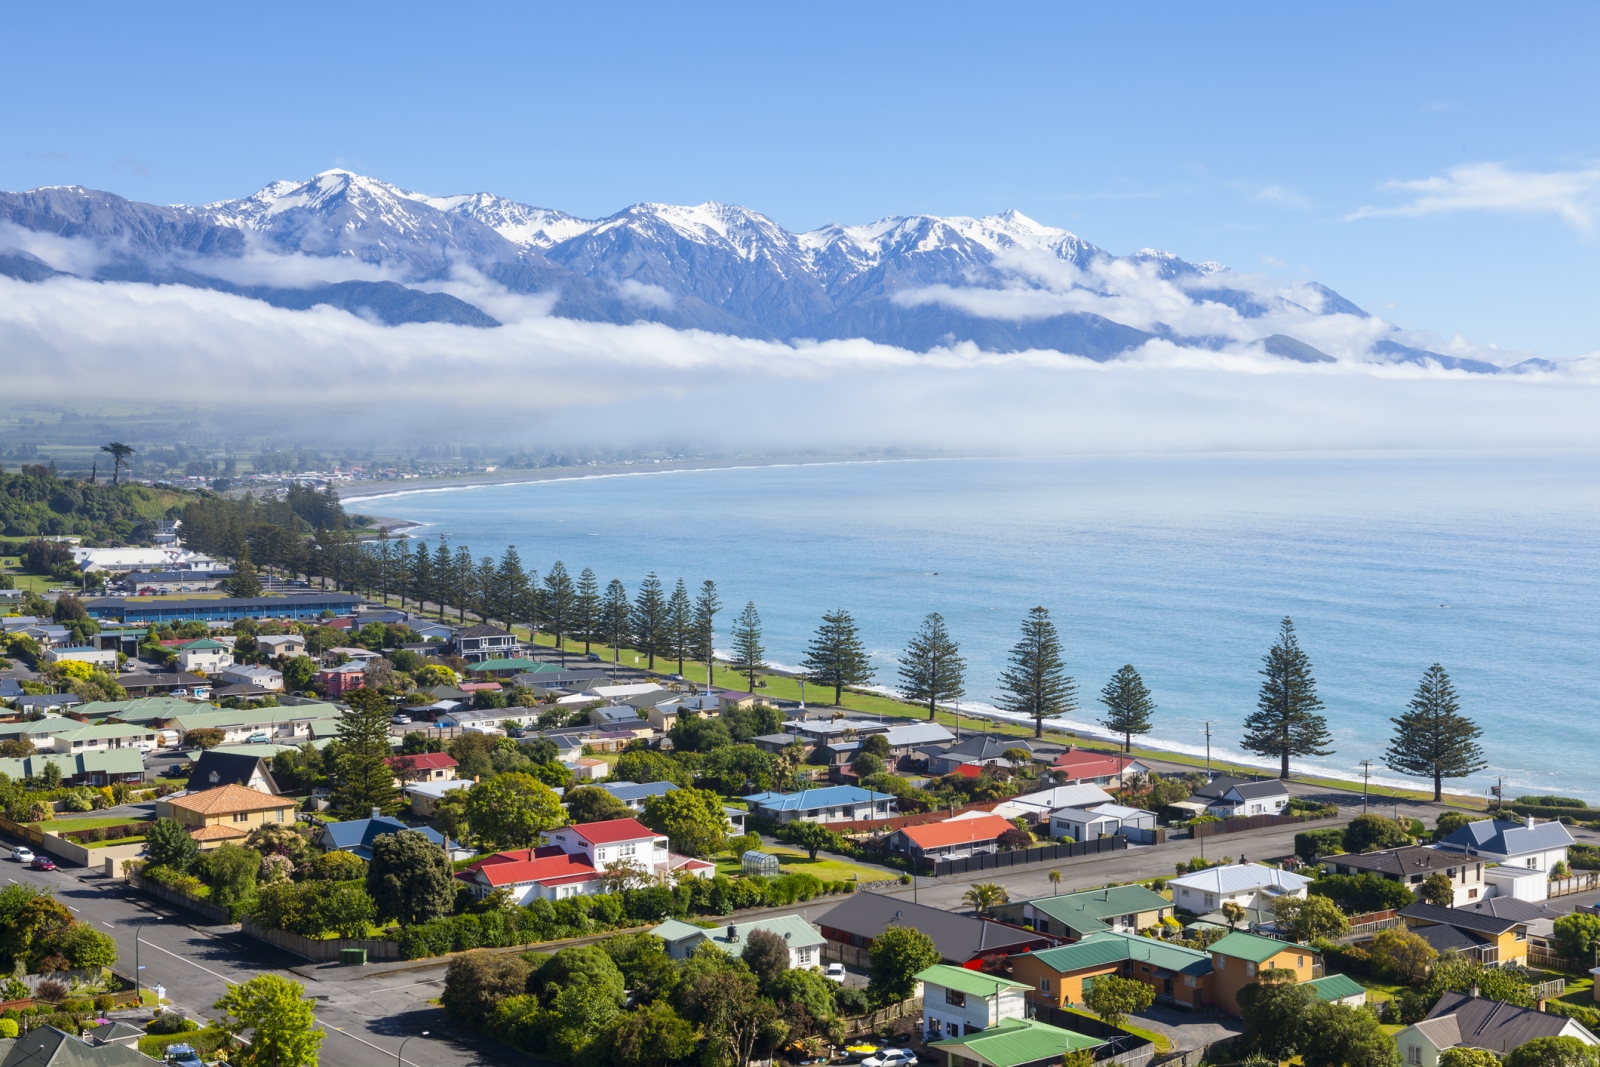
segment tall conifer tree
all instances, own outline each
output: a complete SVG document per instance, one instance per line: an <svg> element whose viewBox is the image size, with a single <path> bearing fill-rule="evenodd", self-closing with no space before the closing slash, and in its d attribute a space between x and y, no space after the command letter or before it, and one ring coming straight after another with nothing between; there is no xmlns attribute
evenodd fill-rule
<svg viewBox="0 0 1600 1067"><path fill-rule="evenodd" d="M1130 664L1125 664L1108 682L1101 691L1100 700L1109 714L1099 722L1109 730L1124 737L1124 752L1131 752L1131 735L1149 733L1152 727L1151 714L1156 706L1138 671Z"/></svg>
<svg viewBox="0 0 1600 1067"><path fill-rule="evenodd" d="M1264 666L1260 673L1264 678L1258 699L1258 710L1247 717L1242 747L1253 754L1280 758L1280 779L1289 779L1291 756L1329 756L1333 750L1327 747L1331 741L1325 717L1320 713L1324 705L1318 696L1309 658L1299 646L1292 621L1286 616L1282 621L1278 640L1264 657Z"/></svg>
<svg viewBox="0 0 1600 1067"><path fill-rule="evenodd" d="M604 640L601 628L601 611L602 599L597 577L592 569L586 567L582 572L577 583L573 617L573 633L582 636L586 656L591 653L591 643L597 639Z"/></svg>
<svg viewBox="0 0 1600 1067"><path fill-rule="evenodd" d="M565 666L564 638L571 629L575 601L577 595L572 582L562 562L557 560L545 575L544 584L544 612L547 626L553 634L561 665Z"/></svg>
<svg viewBox="0 0 1600 1067"><path fill-rule="evenodd" d="M458 613L458 623L464 623L465 613L470 602L474 600L476 567L469 548L463 545L457 546L452 564L452 591L455 595L455 603Z"/></svg>
<svg viewBox="0 0 1600 1067"><path fill-rule="evenodd" d="M957 644L950 636L941 615L932 612L926 617L920 630L912 637L900 659L900 676L904 698L913 703L927 703L930 722L934 719L938 702L958 700L964 693L964 676L965 664Z"/></svg>
<svg viewBox="0 0 1600 1067"><path fill-rule="evenodd" d="M715 615L722 607L714 582L706 579L695 599L693 617L693 634L690 653L697 662L703 662L707 667L707 689L713 684L713 663L715 651Z"/></svg>
<svg viewBox="0 0 1600 1067"><path fill-rule="evenodd" d="M1023 625L1022 637L1009 653L1010 666L999 679L1004 691L1000 700L1001 707L1009 711L1030 716L1035 721L1035 738L1042 737L1043 719L1077 710L1077 687L1074 679L1066 673L1057 632L1046 608L1038 605L1030 611Z"/></svg>
<svg viewBox="0 0 1600 1067"><path fill-rule="evenodd" d="M347 701L351 710L340 718L338 727L339 755L336 761L337 782L331 798L333 807L345 818L366 818L374 807L384 814L391 814L398 808L393 771L386 761L392 753L389 737L390 709L386 700L377 691L362 688L348 694Z"/></svg>
<svg viewBox="0 0 1600 1067"><path fill-rule="evenodd" d="M664 629L666 633L668 654L677 659L679 676L683 673L685 659L692 654L693 640L693 605L683 579L680 577L668 602Z"/></svg>
<svg viewBox="0 0 1600 1067"><path fill-rule="evenodd" d="M446 603L455 599L455 570L452 556L446 539L442 534L435 551L432 578L432 595L438 609L440 622L446 619Z"/></svg>
<svg viewBox="0 0 1600 1067"><path fill-rule="evenodd" d="M655 657L666 650L665 629L667 614L667 602L662 585L655 573L651 571L642 584L633 604L632 631L639 650L648 656L648 669L653 670Z"/></svg>
<svg viewBox="0 0 1600 1067"><path fill-rule="evenodd" d="M1387 766L1407 775L1433 779L1435 803L1442 801L1442 779L1464 777L1487 767L1481 746L1477 742L1483 731L1471 720L1461 715L1457 695L1448 676L1440 664L1435 663L1424 674L1406 712L1393 720L1396 730L1384 759Z"/></svg>
<svg viewBox="0 0 1600 1067"><path fill-rule="evenodd" d="M631 619L631 605L624 585L620 580L612 579L607 586L601 609L603 632L613 648L615 664L620 661L620 646L623 639L629 635L629 627Z"/></svg>
<svg viewBox="0 0 1600 1067"><path fill-rule="evenodd" d="M507 547L500 560L494 580L494 613L503 620L509 629L516 621L525 621L525 608L530 580L515 545Z"/></svg>
<svg viewBox="0 0 1600 1067"><path fill-rule="evenodd" d="M817 629L802 661L809 682L835 688L835 705L841 704L843 687L868 683L874 674L852 616L842 608L824 615L822 625Z"/></svg>
<svg viewBox="0 0 1600 1067"><path fill-rule="evenodd" d="M733 646L734 670L746 676L748 683L748 692L753 693L756 673L765 667L761 620L753 601L748 601L742 612L735 620L730 633Z"/></svg>

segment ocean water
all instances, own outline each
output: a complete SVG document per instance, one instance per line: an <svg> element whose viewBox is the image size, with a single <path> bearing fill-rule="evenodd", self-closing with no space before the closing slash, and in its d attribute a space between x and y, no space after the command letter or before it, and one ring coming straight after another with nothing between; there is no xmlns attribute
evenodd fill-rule
<svg viewBox="0 0 1600 1067"><path fill-rule="evenodd" d="M1600 676L1599 455L1587 452L1509 454L1278 454L865 462L633 474L390 495L351 506L428 524L419 534L497 556L510 543L540 572L560 558L574 577L586 566L635 590L648 570L665 582L715 580L726 605L722 626L750 599L761 611L770 661L796 664L823 611L843 606L857 619L883 684L895 684L895 657L927 611L942 612L968 663L968 701L988 703L1026 610L1039 603L1051 610L1084 706L1070 720L1092 726L1099 688L1125 662L1137 666L1158 703L1152 743L1202 753L1209 719L1215 758L1239 761L1240 724L1255 704L1260 663L1283 616L1291 616L1313 664L1337 751L1299 766L1358 778L1361 760L1373 759L1376 779L1402 780L1380 766L1392 726L1428 665L1442 662L1458 688L1463 709L1482 726L1489 769L1453 787L1482 793L1498 774L1516 791L1557 791L1600 801Z"/></svg>

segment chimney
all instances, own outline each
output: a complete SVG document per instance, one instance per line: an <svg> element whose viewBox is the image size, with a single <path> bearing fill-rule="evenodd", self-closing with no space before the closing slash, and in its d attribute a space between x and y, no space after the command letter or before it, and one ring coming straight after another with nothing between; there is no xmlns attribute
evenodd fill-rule
<svg viewBox="0 0 1600 1067"><path fill-rule="evenodd" d="M1535 824L1535 817L1531 814L1527 814L1525 824L1527 828L1532 829Z"/></svg>
<svg viewBox="0 0 1600 1067"><path fill-rule="evenodd" d="M1478 983L1474 981L1471 988L1470 995L1472 998L1476 999L1480 997L1480 989Z"/></svg>
<svg viewBox="0 0 1600 1067"><path fill-rule="evenodd" d="M739 941L736 924L729 922L727 929L727 938L730 943L736 943Z"/></svg>
<svg viewBox="0 0 1600 1067"><path fill-rule="evenodd" d="M373 806L371 809L371 819L377 819L381 817L381 811L379 807Z"/></svg>
<svg viewBox="0 0 1600 1067"><path fill-rule="evenodd" d="M1536 1001L1536 1010L1542 1013L1546 1012L1546 1000L1541 998Z"/></svg>

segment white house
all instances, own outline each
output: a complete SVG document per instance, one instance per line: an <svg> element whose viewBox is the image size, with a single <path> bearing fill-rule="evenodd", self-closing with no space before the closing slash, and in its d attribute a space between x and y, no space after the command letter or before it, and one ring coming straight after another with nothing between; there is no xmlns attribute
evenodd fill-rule
<svg viewBox="0 0 1600 1067"><path fill-rule="evenodd" d="M1050 818L1050 836L1056 838L1066 837L1079 842L1094 840L1101 836L1122 836L1139 843L1153 843L1156 820L1155 813L1107 802L1088 808L1065 808L1052 812Z"/></svg>
<svg viewBox="0 0 1600 1067"><path fill-rule="evenodd" d="M253 665L233 665L224 668L219 672L221 680L227 684L240 685L249 685L268 690L282 690L284 686L283 676L280 671L263 666Z"/></svg>
<svg viewBox="0 0 1600 1067"><path fill-rule="evenodd" d="M546 836L551 845L559 847L568 854L585 855L598 870L620 861L631 861L646 871L668 862L668 840L666 836L655 833L633 818L625 818L566 827L548 832Z"/></svg>
<svg viewBox="0 0 1600 1067"><path fill-rule="evenodd" d="M567 853L556 848L545 847L496 854L470 866L456 877L466 882L475 897L481 900L497 890L507 890L512 904L525 905L536 899L558 900L573 896L595 894L603 888L602 874L583 855Z"/></svg>
<svg viewBox="0 0 1600 1067"><path fill-rule="evenodd" d="M234 664L234 650L228 645L209 639L200 639L179 647L176 653L178 669L186 672L209 675L217 673Z"/></svg>
<svg viewBox="0 0 1600 1067"><path fill-rule="evenodd" d="M1406 1067L1438 1067L1440 1055L1447 1048L1468 1047L1484 1049L1503 1057L1522 1044L1539 1038L1570 1037L1592 1048L1600 1043L1594 1035L1574 1019L1458 992L1446 992L1424 1020L1398 1031L1394 1037Z"/></svg>
<svg viewBox="0 0 1600 1067"><path fill-rule="evenodd" d="M765 792L742 797L751 813L765 816L780 822L808 821L824 823L888 818L895 814L897 801L893 796L859 787L844 785L802 790L796 793Z"/></svg>
<svg viewBox="0 0 1600 1067"><path fill-rule="evenodd" d="M64 647L52 647L43 652L43 657L46 662L52 664L62 662L84 662L95 668L115 673L118 663L116 650L100 649L89 646L66 646Z"/></svg>
<svg viewBox="0 0 1600 1067"><path fill-rule="evenodd" d="M1276 868L1250 863L1219 866L1171 879L1168 883L1173 892L1173 903L1178 909L1201 915L1220 909L1224 903L1234 903L1247 908L1270 910L1272 900L1285 895L1304 898L1312 879Z"/></svg>
<svg viewBox="0 0 1600 1067"><path fill-rule="evenodd" d="M256 638L256 647L266 655L274 657L291 657L306 654L306 643L304 637L297 634L283 634L281 635L261 635Z"/></svg>
<svg viewBox="0 0 1600 1067"><path fill-rule="evenodd" d="M1287 788L1280 780L1273 779L1268 781L1239 783L1229 788L1218 797L1210 800L1207 806L1207 812L1220 818L1242 816L1282 814L1291 798Z"/></svg>
<svg viewBox="0 0 1600 1067"><path fill-rule="evenodd" d="M989 1029L1006 1019L1025 1019L1027 984L961 967L939 964L919 972L915 977L922 985L924 1031L922 1039L926 1042L967 1035Z"/></svg>
<svg viewBox="0 0 1600 1067"><path fill-rule="evenodd" d="M47 738L34 737L34 741L40 750L61 753L77 753L99 751L115 748L135 748L151 752L160 746L159 732L154 727L125 724L91 725L81 723L76 720L56 720L67 727Z"/></svg>
<svg viewBox="0 0 1600 1067"><path fill-rule="evenodd" d="M420 817L430 817L439 800L448 793L463 789L469 789L476 783L469 779L444 779L410 783L404 786L402 792L409 798L412 813Z"/></svg>
<svg viewBox="0 0 1600 1067"><path fill-rule="evenodd" d="M1574 839L1560 822L1537 822L1531 814L1522 822L1496 820L1480 820L1461 827L1433 846L1441 850L1463 853L1505 866L1548 872L1557 862L1564 862Z"/></svg>
<svg viewBox="0 0 1600 1067"><path fill-rule="evenodd" d="M747 944L751 933L758 930L768 932L784 938L789 950L791 968L807 968L819 966L826 940L819 929L798 915L784 915L707 929L677 920L668 920L650 932L663 939L668 955L675 960L686 959L702 943L710 943L729 955L738 956Z"/></svg>
<svg viewBox="0 0 1600 1067"><path fill-rule="evenodd" d="M1009 798L1002 807L994 811L1009 818L1017 814L1025 814L1030 817L1030 821L1047 821L1051 812L1065 808L1089 808L1114 801L1111 795L1099 786L1086 784L1081 785L1058 786L1053 788Z"/></svg>
<svg viewBox="0 0 1600 1067"><path fill-rule="evenodd" d="M100 571L117 574L136 571L175 570L211 571L217 568L216 561L210 557L174 546L147 548L76 548L72 550L73 559L84 573Z"/></svg>

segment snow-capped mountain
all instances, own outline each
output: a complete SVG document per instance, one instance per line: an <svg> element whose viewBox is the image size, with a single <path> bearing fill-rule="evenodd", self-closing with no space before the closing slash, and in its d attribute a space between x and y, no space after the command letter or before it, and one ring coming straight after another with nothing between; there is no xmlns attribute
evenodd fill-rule
<svg viewBox="0 0 1600 1067"><path fill-rule="evenodd" d="M275 181L248 197L197 206L159 207L80 187L53 187L0 195L0 274L36 282L67 273L95 279L189 285L223 290L293 308L327 303L392 323L438 321L484 327L498 324L480 309L447 293L426 292L470 269L516 293L553 293L555 315L602 322L654 321L678 328L783 340L864 338L920 351L966 341L995 352L1045 348L1106 360L1157 337L1215 347L1226 339L1188 335L1182 326L1118 314L1114 298L1095 305L1071 299L1073 293L1116 298L1102 290L1118 271L1169 284L1169 305L1224 304L1244 320L1281 316L1366 315L1331 289L1312 283L1281 291L1262 291L1216 263L1194 263L1152 248L1117 258L1066 230L1043 225L1014 210L983 218L912 215L793 233L758 211L714 202L690 206L640 202L604 219L585 219L486 193L434 196L342 170L329 170L306 181ZM1315 360L1321 353L1297 339L1274 332L1263 349L1286 358ZM1445 358L1389 340L1373 358L1418 361ZM1018 313L1001 305L1020 296L1043 299ZM263 264L294 266L246 278Z"/></svg>

